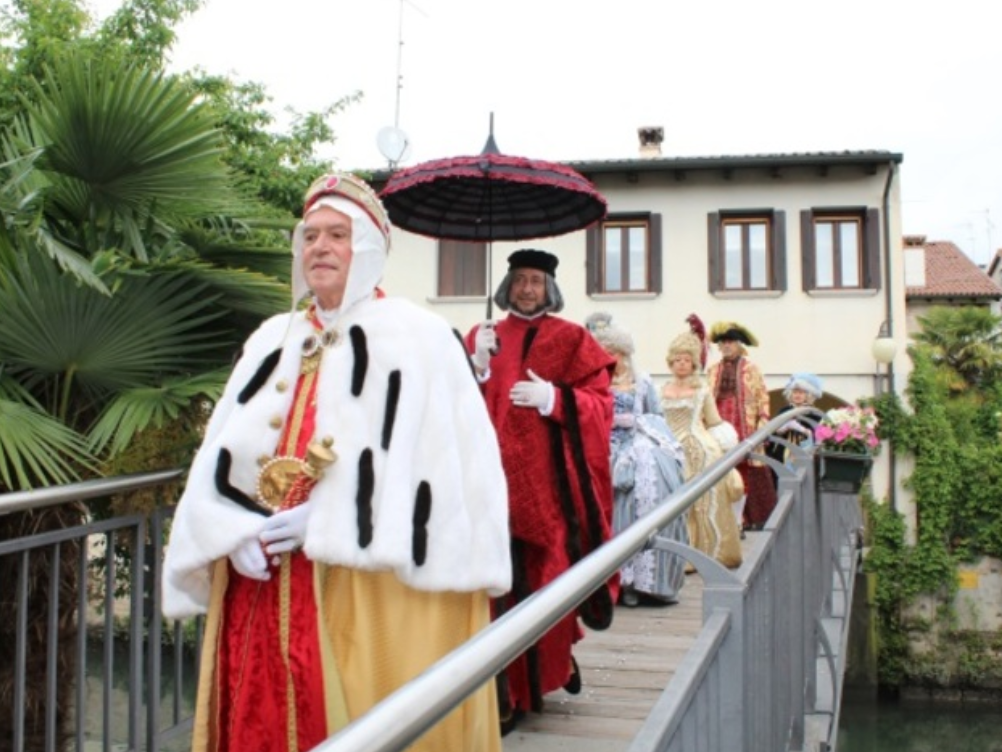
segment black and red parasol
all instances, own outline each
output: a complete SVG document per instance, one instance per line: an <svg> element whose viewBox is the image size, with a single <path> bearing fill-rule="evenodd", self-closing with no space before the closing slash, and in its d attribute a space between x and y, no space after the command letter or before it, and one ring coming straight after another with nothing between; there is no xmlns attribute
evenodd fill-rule
<svg viewBox="0 0 1002 752"><path fill-rule="evenodd" d="M415 233L436 238L475 242L485 242L550 237L580 230L606 215L606 201L590 182L572 168L555 163L485 151L479 155L440 159L419 164L394 173L380 195L395 226Z"/></svg>
<svg viewBox="0 0 1002 752"><path fill-rule="evenodd" d="M397 227L428 237L477 243L518 240L557 236L585 228L606 216L607 202L591 182L572 168L557 163L501 154L494 142L492 116L490 133L481 154L433 160L399 170L392 175L380 194L391 221ZM490 313L491 284L488 277L488 317Z"/></svg>

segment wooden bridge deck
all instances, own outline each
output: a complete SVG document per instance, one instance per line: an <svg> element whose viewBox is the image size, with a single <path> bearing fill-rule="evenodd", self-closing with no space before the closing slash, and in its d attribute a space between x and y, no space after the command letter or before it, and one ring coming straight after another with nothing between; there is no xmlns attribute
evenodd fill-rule
<svg viewBox="0 0 1002 752"><path fill-rule="evenodd" d="M687 576L678 604L665 607L640 606L633 608L617 606L612 625L607 631L589 631L574 652L582 673L583 687L580 695L572 696L561 690L545 696L543 713L526 715L514 731L503 739L504 752L618 752L627 748L685 654L693 644L702 624L702 581L697 573Z"/></svg>

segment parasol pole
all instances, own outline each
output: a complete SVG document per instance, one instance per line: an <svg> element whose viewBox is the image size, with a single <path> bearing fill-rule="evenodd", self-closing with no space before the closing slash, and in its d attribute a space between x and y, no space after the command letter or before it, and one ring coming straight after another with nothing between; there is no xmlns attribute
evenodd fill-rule
<svg viewBox="0 0 1002 752"><path fill-rule="evenodd" d="M482 161L480 165L487 181L488 231L486 249L486 272L487 276L486 299L486 320L492 320L492 313L493 292L492 285L492 238L491 234L493 205L492 200L492 182L489 175L490 169L490 161ZM494 120L494 113L491 111L489 121L489 133L488 138L482 150L480 155L501 154L495 141L493 132Z"/></svg>

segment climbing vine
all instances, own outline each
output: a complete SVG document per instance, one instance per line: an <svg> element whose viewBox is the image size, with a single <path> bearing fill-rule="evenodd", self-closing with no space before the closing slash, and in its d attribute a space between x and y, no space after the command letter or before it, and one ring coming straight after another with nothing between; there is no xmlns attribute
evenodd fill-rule
<svg viewBox="0 0 1002 752"><path fill-rule="evenodd" d="M951 603L957 590L957 566L985 555L1002 558L1002 380L996 367L973 370L955 359L946 362L940 350L922 339L910 351L914 366L906 391L910 409L894 394L883 395L872 402L881 420L881 437L890 441L896 453L913 455L915 468L905 484L914 492L917 528L913 546L907 540L905 519L888 505L867 498L869 548L865 569L876 575L876 615L880 645L877 671L882 685L931 684L982 686L1002 679L1002 640L994 633L958 629ZM933 633L934 650L919 652L914 647L914 636ZM913 608L921 596L932 596L939 605L931 614ZM952 321L948 315L939 315L937 322ZM984 349L977 354L984 361Z"/></svg>

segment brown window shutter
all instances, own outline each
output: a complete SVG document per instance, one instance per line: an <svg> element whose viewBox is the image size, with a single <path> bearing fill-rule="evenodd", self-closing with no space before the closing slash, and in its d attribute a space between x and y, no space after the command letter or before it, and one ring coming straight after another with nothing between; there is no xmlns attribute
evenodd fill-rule
<svg viewBox="0 0 1002 752"><path fill-rule="evenodd" d="M785 211L776 209L773 213L772 221L771 256L770 260L771 274L770 286L773 290L786 292L787 286L786 226L785 219Z"/></svg>
<svg viewBox="0 0 1002 752"><path fill-rule="evenodd" d="M482 243L470 244L467 250L469 255L469 262L466 266L466 278L463 291L464 295L486 295L486 244Z"/></svg>
<svg viewBox="0 0 1002 752"><path fill-rule="evenodd" d="M660 294L663 288L662 271L663 267L662 260L663 246L662 215L658 213L651 213L649 223L650 251L650 277L648 288L650 292Z"/></svg>
<svg viewBox="0 0 1002 752"><path fill-rule="evenodd" d="M601 291L598 283L598 278L601 267L599 256L601 245L602 222L597 222L587 228L586 233L586 294L594 294Z"/></svg>
<svg viewBox="0 0 1002 752"><path fill-rule="evenodd" d="M865 222L863 256L864 274L863 285L866 289L881 290L881 273L880 210L876 208L870 208L866 210Z"/></svg>
<svg viewBox="0 0 1002 752"><path fill-rule="evenodd" d="M437 295L443 297L453 296L458 293L455 276L456 270L456 243L446 240L440 240L438 244L438 286Z"/></svg>
<svg viewBox="0 0 1002 752"><path fill-rule="evenodd" d="M809 291L815 289L816 282L813 214L812 210L801 210L801 247L802 277L803 291Z"/></svg>
<svg viewBox="0 0 1002 752"><path fill-rule="evenodd" d="M722 279L722 266L720 236L721 221L719 212L712 212L707 214L707 240L708 262L708 288L711 293L716 292L723 288Z"/></svg>
<svg viewBox="0 0 1002 752"><path fill-rule="evenodd" d="M486 243L473 243L443 239L438 242L438 295L442 297L480 295L484 295L486 288Z"/></svg>

